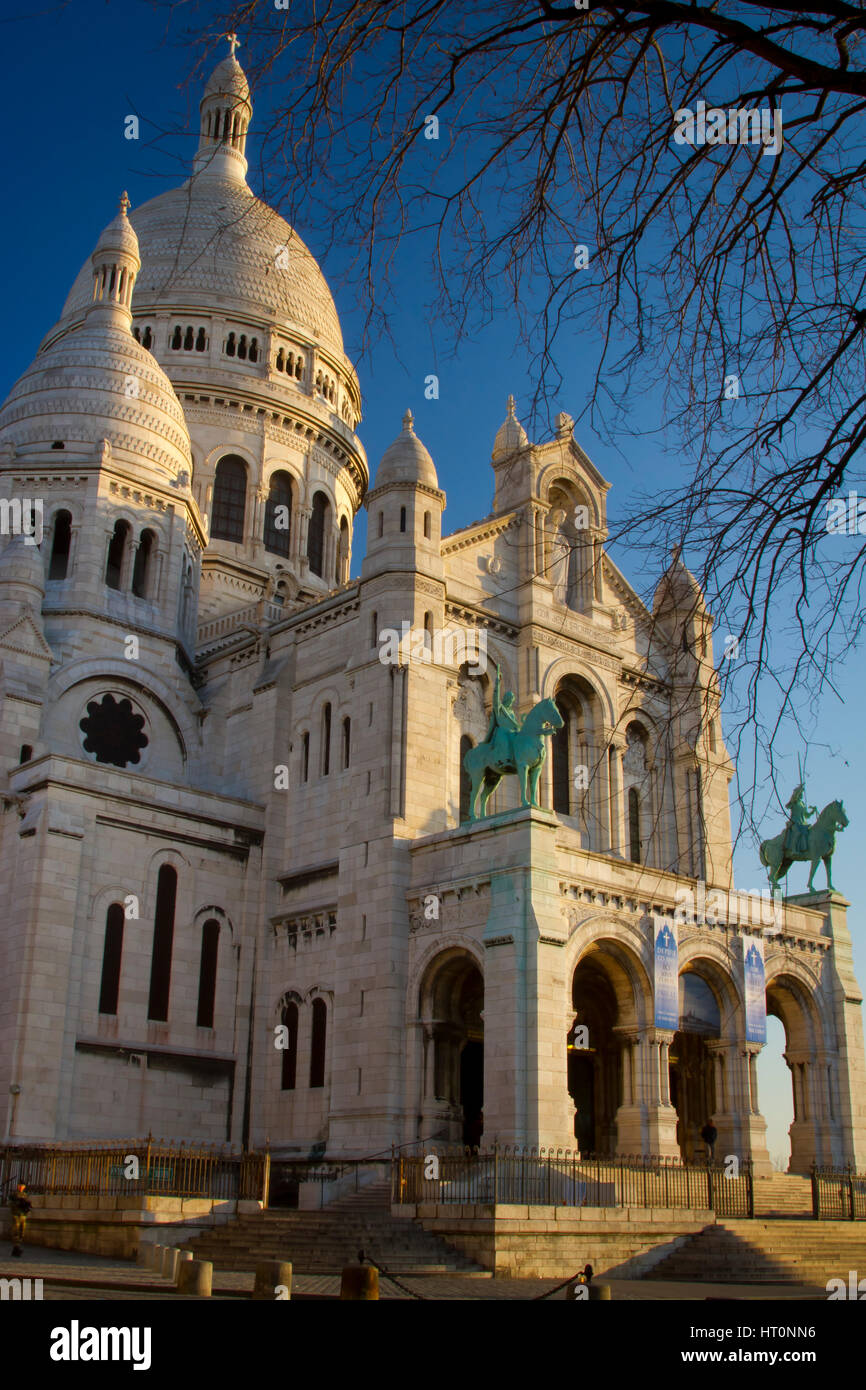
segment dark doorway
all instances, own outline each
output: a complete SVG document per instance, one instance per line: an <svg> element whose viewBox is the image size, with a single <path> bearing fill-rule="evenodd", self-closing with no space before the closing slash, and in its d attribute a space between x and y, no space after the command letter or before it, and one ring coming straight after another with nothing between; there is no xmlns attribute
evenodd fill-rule
<svg viewBox="0 0 866 1390"><path fill-rule="evenodd" d="M567 1036L568 1089L575 1107L574 1132L576 1145L582 1153L610 1154L616 1152L617 1140L616 1112L621 1102L620 1042L613 1030L619 1021L616 993L597 955L584 958L578 965L573 979L572 1000L575 1013L574 1022Z"/></svg>
<svg viewBox="0 0 866 1390"><path fill-rule="evenodd" d="M674 1036L669 1055L670 1098L677 1114L677 1139L682 1159L689 1162L702 1162L706 1155L705 1146L699 1133L716 1110L715 1077L712 1055L706 1045L706 1040L720 1037L721 1023L718 1002L708 983L693 970L680 975L680 1027Z"/></svg>
<svg viewBox="0 0 866 1390"><path fill-rule="evenodd" d="M476 1041L468 1041L463 1048L460 1059L460 1101L463 1113L463 1126L462 1141L464 1145L475 1148L480 1144L483 1127L483 1084L484 1054L483 1043Z"/></svg>

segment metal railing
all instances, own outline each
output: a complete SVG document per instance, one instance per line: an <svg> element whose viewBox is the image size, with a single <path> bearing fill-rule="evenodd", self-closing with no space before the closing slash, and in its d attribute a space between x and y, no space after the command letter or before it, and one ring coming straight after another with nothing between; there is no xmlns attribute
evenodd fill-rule
<svg viewBox="0 0 866 1390"><path fill-rule="evenodd" d="M583 1207L620 1207L710 1209L720 1216L754 1217L754 1192L752 1162L744 1159L734 1177L723 1164L692 1164L657 1156L584 1157L575 1151L495 1147L488 1152L438 1151L431 1145L424 1156L395 1156L392 1165L392 1202L401 1204L528 1205Z"/></svg>
<svg viewBox="0 0 866 1390"><path fill-rule="evenodd" d="M813 1217L817 1220L866 1220L866 1175L859 1174L852 1168L836 1168L813 1165L811 1171Z"/></svg>
<svg viewBox="0 0 866 1390"><path fill-rule="evenodd" d="M228 1200L258 1200L267 1205L271 1156L265 1152L234 1152L218 1147L169 1142L149 1138L92 1145L0 1145L0 1201L5 1201L18 1184L24 1182L31 1194L75 1196L120 1196L147 1195Z"/></svg>

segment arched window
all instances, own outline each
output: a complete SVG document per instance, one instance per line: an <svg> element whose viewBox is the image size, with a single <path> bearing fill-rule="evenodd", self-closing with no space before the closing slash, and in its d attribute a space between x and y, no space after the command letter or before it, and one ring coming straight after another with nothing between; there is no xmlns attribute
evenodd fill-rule
<svg viewBox="0 0 866 1390"><path fill-rule="evenodd" d="M297 357L295 364L294 375L297 380L301 380L303 375L304 366L303 357Z"/></svg>
<svg viewBox="0 0 866 1390"><path fill-rule="evenodd" d="M327 1007L325 1001L320 998L315 998L312 1005L312 1026L310 1076L310 1088L320 1088L324 1086L325 1081L326 1034L327 1026Z"/></svg>
<svg viewBox="0 0 866 1390"><path fill-rule="evenodd" d="M281 470L274 473L270 479L269 492L265 507L264 542L266 551L288 558L290 551L290 539L292 496L291 478L287 471Z"/></svg>
<svg viewBox="0 0 866 1390"><path fill-rule="evenodd" d="M177 873L171 865L163 865L159 871L155 914L150 985L147 1018L156 1021L167 1021L169 1000L177 879Z"/></svg>
<svg viewBox="0 0 866 1390"><path fill-rule="evenodd" d="M124 923L124 909L122 904L114 903L107 909L99 1003L99 1014L116 1015L118 1006Z"/></svg>
<svg viewBox="0 0 866 1390"><path fill-rule="evenodd" d="M150 327L146 326L143 333L142 340L142 346L147 350L151 349L153 340L152 335L152 331Z"/></svg>
<svg viewBox="0 0 866 1390"><path fill-rule="evenodd" d="M184 338L184 350L191 351L194 346L194 330L192 326L187 326Z"/></svg>
<svg viewBox="0 0 866 1390"><path fill-rule="evenodd" d="M306 783L309 777L309 757L310 739L309 732L302 733L302 781Z"/></svg>
<svg viewBox="0 0 866 1390"><path fill-rule="evenodd" d="M322 722L322 744L321 763L323 776L329 775L330 763L331 719L331 703L326 703L323 709Z"/></svg>
<svg viewBox="0 0 866 1390"><path fill-rule="evenodd" d="M308 539L308 557L310 572L320 577L323 577L325 533L329 506L328 500L322 492L317 492L313 499L312 513L310 517Z"/></svg>
<svg viewBox="0 0 866 1390"><path fill-rule="evenodd" d="M174 329L171 341L171 350L180 350L182 343L182 329L180 325L176 325Z"/></svg>
<svg viewBox="0 0 866 1390"><path fill-rule="evenodd" d="M48 576L49 580L63 580L67 576L71 542L71 514L65 510L55 513L52 546Z"/></svg>
<svg viewBox="0 0 866 1390"><path fill-rule="evenodd" d="M431 538L431 513L425 510L423 522L423 534L425 538Z"/></svg>
<svg viewBox="0 0 866 1390"><path fill-rule="evenodd" d="M405 506L401 506L400 511L400 524L399 528L401 533L405 533L406 529L406 519L407 515Z"/></svg>
<svg viewBox="0 0 866 1390"><path fill-rule="evenodd" d="M345 716L342 722L342 765L343 769L347 769L350 764L351 740L351 720L349 716Z"/></svg>
<svg viewBox="0 0 866 1390"><path fill-rule="evenodd" d="M555 731L552 742L553 796L553 808L555 812L565 815L571 814L571 782L569 741L570 737L570 720L566 717L561 728Z"/></svg>
<svg viewBox="0 0 866 1390"><path fill-rule="evenodd" d="M250 339L249 352L249 360L252 362L256 362L258 357L258 339L254 337Z"/></svg>
<svg viewBox="0 0 866 1390"><path fill-rule="evenodd" d="M247 340L246 335L241 335L239 339L237 353L238 358L245 361L247 357Z"/></svg>
<svg viewBox="0 0 866 1390"><path fill-rule="evenodd" d="M141 533L133 567L132 590L133 594L140 598L148 598L151 562L156 537L151 529L146 529Z"/></svg>
<svg viewBox="0 0 866 1390"><path fill-rule="evenodd" d="M631 787L628 791L629 856L634 863L641 863L640 807L640 802L637 788Z"/></svg>
<svg viewBox="0 0 866 1390"><path fill-rule="evenodd" d="M234 332L230 332L228 336L225 349L226 355L234 357L236 350L236 336Z"/></svg>
<svg viewBox="0 0 866 1390"><path fill-rule="evenodd" d="M199 327L195 342L195 347L196 351L202 352L206 350L207 344L206 333L204 327Z"/></svg>
<svg viewBox="0 0 866 1390"><path fill-rule="evenodd" d="M200 964L197 1021L199 1027L213 1028L214 1022L218 951L220 924L216 919L210 919L203 924Z"/></svg>
<svg viewBox="0 0 866 1390"><path fill-rule="evenodd" d="M246 466L240 456L228 455L220 460L216 467L211 524L211 538L243 543L244 537L246 482Z"/></svg>
<svg viewBox="0 0 866 1390"><path fill-rule="evenodd" d="M275 365L277 371L283 371L285 367L285 353L283 348L280 348L277 353Z"/></svg>
<svg viewBox="0 0 866 1390"><path fill-rule="evenodd" d="M128 522L124 520L118 520L115 525L113 534L109 544L105 575L105 582L108 587L118 590L121 586L124 559L131 528Z"/></svg>
<svg viewBox="0 0 866 1390"><path fill-rule="evenodd" d="M281 1090L294 1090L296 1086L297 1062L298 1020L299 1015L297 1004L293 1002L287 1002L284 1007L281 1014L281 1021L287 1030L286 1048L282 1051L281 1072Z"/></svg>
<svg viewBox="0 0 866 1390"><path fill-rule="evenodd" d="M459 819L461 824L470 820L471 778L464 766L464 759L466 754L473 746L472 738L464 734L460 740L459 757L460 761L459 772Z"/></svg>

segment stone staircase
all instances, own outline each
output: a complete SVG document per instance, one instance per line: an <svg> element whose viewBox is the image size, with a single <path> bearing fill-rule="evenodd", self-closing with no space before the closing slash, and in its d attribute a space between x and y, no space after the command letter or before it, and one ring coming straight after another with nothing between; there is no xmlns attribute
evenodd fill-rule
<svg viewBox="0 0 866 1390"><path fill-rule="evenodd" d="M756 1178L754 1184L755 1216L763 1218L808 1220L812 1215L812 1202L811 1183L810 1178L774 1172L770 1177Z"/></svg>
<svg viewBox="0 0 866 1390"><path fill-rule="evenodd" d="M645 1276L649 1279L693 1282L794 1284L825 1287L829 1278L840 1277L847 1282L849 1270L857 1270L866 1277L866 1225L859 1223L770 1218L766 1219L724 1220L706 1227L653 1267Z"/></svg>
<svg viewBox="0 0 866 1390"><path fill-rule="evenodd" d="M253 1270L260 1259L289 1260L298 1274L338 1273L348 1264L357 1262L360 1251L381 1267L397 1275L454 1274L487 1277L488 1272L410 1219L391 1216L389 1182L381 1182L339 1199L319 1211L272 1210L241 1216L227 1225L211 1229L182 1246L221 1270Z"/></svg>

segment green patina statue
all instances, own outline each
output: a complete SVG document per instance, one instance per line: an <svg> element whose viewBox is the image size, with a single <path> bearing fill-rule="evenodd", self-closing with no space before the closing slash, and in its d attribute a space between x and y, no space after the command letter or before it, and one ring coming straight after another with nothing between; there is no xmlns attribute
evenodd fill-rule
<svg viewBox="0 0 866 1390"><path fill-rule="evenodd" d="M806 803L804 783L800 782L786 805L790 815L785 829L782 834L762 843L760 847L760 862L767 867L771 888L774 892L779 888L779 879L786 875L791 864L796 861L812 861L807 892L814 892L813 878L818 862L823 859L827 876L827 886L830 891L835 891L831 875L831 862L835 847L835 832L848 827L849 821L841 801L834 801L825 806L812 825L810 817L816 815L816 808Z"/></svg>
<svg viewBox="0 0 866 1390"><path fill-rule="evenodd" d="M501 695L501 672L497 665L492 711L485 742L467 751L462 763L471 780L470 821L480 818L477 807L480 794L480 815L485 816L488 800L506 774L516 774L519 779L522 806L538 806L537 791L540 774L546 753L545 738L563 726L563 720L554 701L548 698L539 702L521 721L514 711L514 695L510 690Z"/></svg>

